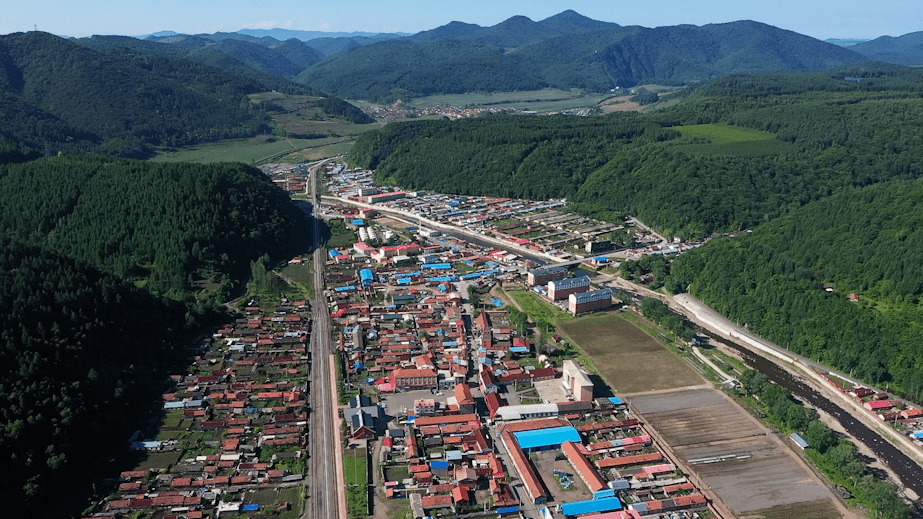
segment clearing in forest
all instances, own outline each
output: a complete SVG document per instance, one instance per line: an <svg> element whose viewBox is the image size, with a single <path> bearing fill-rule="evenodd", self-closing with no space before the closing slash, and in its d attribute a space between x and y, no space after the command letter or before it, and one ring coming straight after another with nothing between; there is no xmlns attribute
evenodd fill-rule
<svg viewBox="0 0 923 519"><path fill-rule="evenodd" d="M703 142L677 145L677 147L685 151L696 153L725 154L748 157L777 154L787 152L793 149L793 144L776 139L774 134L754 129L722 124L699 124L701 125L677 126L673 128L687 137L696 137L708 142Z"/></svg>

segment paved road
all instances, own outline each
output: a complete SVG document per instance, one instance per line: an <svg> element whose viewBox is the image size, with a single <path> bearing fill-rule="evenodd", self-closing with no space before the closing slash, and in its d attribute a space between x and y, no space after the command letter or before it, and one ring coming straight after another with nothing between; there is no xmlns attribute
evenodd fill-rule
<svg viewBox="0 0 923 519"><path fill-rule="evenodd" d="M310 456L307 483L307 502L305 508L305 518L339 518L345 511L338 508L339 500L336 468L337 464L335 435L336 411L333 407L333 390L331 380L329 356L332 352L330 341L330 319L324 293L324 277L325 251L320 240L320 219L315 217L313 230L314 242L314 278L315 296L312 307L313 327L310 347L311 357L310 390L312 410L309 425L308 452ZM317 196L317 179L324 161L312 167L313 206L316 212L319 207Z"/></svg>

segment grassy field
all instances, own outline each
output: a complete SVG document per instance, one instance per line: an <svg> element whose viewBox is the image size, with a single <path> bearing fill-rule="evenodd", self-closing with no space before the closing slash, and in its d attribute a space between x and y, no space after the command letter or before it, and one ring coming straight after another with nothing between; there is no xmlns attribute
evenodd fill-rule
<svg viewBox="0 0 923 519"><path fill-rule="evenodd" d="M275 126L285 131L281 135L292 134L318 136L310 139L301 139L262 135L247 139L230 140L198 145L171 152L161 152L152 160L163 162L186 161L204 163L231 161L255 164L266 162L306 162L346 154L351 148L357 134L379 127L375 124L360 125L341 119L328 117L316 105L317 98L306 96L295 96L269 92L249 96L254 104L270 101L283 109L270 114Z"/></svg>
<svg viewBox="0 0 923 519"><path fill-rule="evenodd" d="M349 517L358 518L367 516L369 498L367 454L364 449L349 449L344 452L344 477L347 489L347 502Z"/></svg>
<svg viewBox="0 0 923 519"><path fill-rule="evenodd" d="M690 386L703 383L703 379L684 361L638 327L617 315L607 314L558 322L558 327L563 333L592 359L597 369L610 385L621 393L633 393Z"/></svg>
<svg viewBox="0 0 923 519"><path fill-rule="evenodd" d="M704 153L726 154L750 157L783 153L794 149L792 144L777 140L773 134L753 129L731 126L724 124L704 124L700 125L678 126L673 128L686 136L707 139L708 143L685 144L677 146L686 151Z"/></svg>
<svg viewBox="0 0 923 519"><path fill-rule="evenodd" d="M303 487L295 487L262 489L247 491L246 496L245 503L255 503L259 504L262 510L273 509L277 506L288 503L291 507L277 515L281 519L296 519L302 515L304 502Z"/></svg>
<svg viewBox="0 0 923 519"><path fill-rule="evenodd" d="M313 264L310 260L310 256L308 256L308 262L301 264L289 264L282 268L280 272L289 280L295 283L304 293L306 298L312 298L314 294L314 287Z"/></svg>
<svg viewBox="0 0 923 519"><path fill-rule="evenodd" d="M553 112L575 108L594 107L603 99L609 96L602 94L587 94L577 90L569 91L554 89L545 89L533 91L451 94L427 96L411 100L408 105L415 108L429 108L439 106L456 106L461 107L494 106L500 108L513 108L523 110L533 110L539 112Z"/></svg>
<svg viewBox="0 0 923 519"><path fill-rule="evenodd" d="M223 162L242 162L248 164L257 164L281 155L293 152L312 146L319 146L322 139L287 139L264 135L246 139L229 140L198 145L172 152L160 153L151 160L157 162L177 162L181 161L202 163Z"/></svg>
<svg viewBox="0 0 923 519"><path fill-rule="evenodd" d="M523 311L534 321L537 322L541 320L549 322L558 322L573 319L572 315L547 302L534 292L521 290L511 290L506 293L514 299L521 306Z"/></svg>

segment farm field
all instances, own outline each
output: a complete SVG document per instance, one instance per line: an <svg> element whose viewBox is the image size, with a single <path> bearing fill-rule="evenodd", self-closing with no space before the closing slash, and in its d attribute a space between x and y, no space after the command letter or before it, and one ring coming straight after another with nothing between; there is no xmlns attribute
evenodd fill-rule
<svg viewBox="0 0 923 519"><path fill-rule="evenodd" d="M262 135L246 139L229 140L203 144L181 149L177 151L159 153L152 161L172 162L183 161L204 163L234 161L249 164L257 164L271 160L283 162L304 162L346 154L352 146L357 134L379 127L374 124L361 125L325 115L316 105L317 98L308 96L298 96L268 92L249 96L254 105L270 101L283 110L269 113L275 126L285 131L282 135L310 136L314 138L291 138Z"/></svg>
<svg viewBox="0 0 923 519"><path fill-rule="evenodd" d="M580 318L558 323L558 328L573 342L591 358L601 375L622 396L643 392L677 388L703 384L704 380L684 361L638 327L617 315L608 315Z"/></svg>
<svg viewBox="0 0 923 519"><path fill-rule="evenodd" d="M677 148L694 153L704 153L727 154L749 157L784 153L793 149L793 145L776 139L774 134L758 130L721 124L704 124L700 125L678 126L673 128L686 136L707 139L709 143L687 144L678 145Z"/></svg>
<svg viewBox="0 0 923 519"><path fill-rule="evenodd" d="M438 106L457 106L461 107L494 106L500 108L513 108L521 110L531 110L539 112L552 112L570 109L595 107L600 101L609 96L602 94L587 94L577 91L569 91L554 89L542 89L544 90L509 92L479 93L434 95L413 99L407 104L415 108L430 108Z"/></svg>
<svg viewBox="0 0 923 519"><path fill-rule="evenodd" d="M236 139L198 145L173 152L160 153L151 160L155 162L180 162L178 161L205 163L220 162L240 162L248 164L254 164L269 160L274 157L300 150L307 147L320 145L319 139L287 139L263 135L247 139Z"/></svg>
<svg viewBox="0 0 923 519"><path fill-rule="evenodd" d="M736 515L751 518L798 517L820 519L841 517L829 491L773 436L767 434L765 427L717 390L700 389L636 397L631 400L633 406L673 449L675 453L692 466L696 472ZM736 454L740 459L702 463L701 460ZM798 510L794 516L783 513Z"/></svg>

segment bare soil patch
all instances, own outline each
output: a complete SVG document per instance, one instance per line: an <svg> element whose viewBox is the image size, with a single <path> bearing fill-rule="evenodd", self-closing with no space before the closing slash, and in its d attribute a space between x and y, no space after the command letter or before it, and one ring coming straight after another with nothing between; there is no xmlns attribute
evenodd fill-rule
<svg viewBox="0 0 923 519"><path fill-rule="evenodd" d="M638 327L616 315L609 314L602 316L577 319L558 323L558 328L591 358L600 373L610 385L623 394L684 387L700 384L704 381L688 364Z"/></svg>
<svg viewBox="0 0 923 519"><path fill-rule="evenodd" d="M715 491L727 507L737 514L753 518L812 517L819 519L841 517L832 495L777 437L723 394L713 389L703 389L632 398L631 403L685 462ZM720 462L716 458L732 456ZM790 510L794 515L783 515Z"/></svg>

